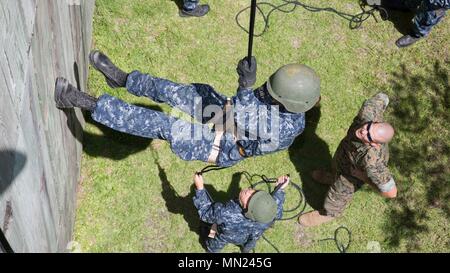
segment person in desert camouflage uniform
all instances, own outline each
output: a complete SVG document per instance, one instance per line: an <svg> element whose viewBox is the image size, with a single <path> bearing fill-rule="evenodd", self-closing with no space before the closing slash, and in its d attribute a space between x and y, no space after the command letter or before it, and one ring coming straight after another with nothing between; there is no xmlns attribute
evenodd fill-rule
<svg viewBox="0 0 450 273"><path fill-rule="evenodd" d="M389 158L388 143L394 136L394 129L389 123L385 123L383 119L383 114L389 102L388 96L383 93L379 93L364 103L359 113L355 118L347 133L346 137L342 140L335 154L333 162L333 172L332 174L319 170L314 171L312 175L317 182L325 184L330 184L331 186L325 199L323 211L314 211L304 214L299 217L299 223L304 226L315 226L331 220L341 215L343 211L351 199L354 193L365 183L369 184L377 189L384 197L391 198L396 197L397 191L395 182L387 166Z"/></svg>

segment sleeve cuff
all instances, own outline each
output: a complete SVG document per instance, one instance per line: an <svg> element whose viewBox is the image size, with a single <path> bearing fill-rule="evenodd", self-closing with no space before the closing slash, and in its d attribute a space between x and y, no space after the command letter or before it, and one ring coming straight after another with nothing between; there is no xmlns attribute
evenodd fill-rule
<svg viewBox="0 0 450 273"><path fill-rule="evenodd" d="M396 184L393 178L391 178L387 183L383 184L378 187L381 192L390 192L396 185Z"/></svg>

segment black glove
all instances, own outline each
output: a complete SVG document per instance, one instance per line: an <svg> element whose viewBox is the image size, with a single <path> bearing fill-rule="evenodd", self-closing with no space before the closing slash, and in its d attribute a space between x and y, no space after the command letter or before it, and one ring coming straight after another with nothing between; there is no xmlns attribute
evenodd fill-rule
<svg viewBox="0 0 450 273"><path fill-rule="evenodd" d="M249 67L248 58L246 57L239 61L239 62L236 69L239 76L239 86L244 88L248 88L254 85L256 81L256 74L257 68L256 59L253 55L251 58L251 67Z"/></svg>

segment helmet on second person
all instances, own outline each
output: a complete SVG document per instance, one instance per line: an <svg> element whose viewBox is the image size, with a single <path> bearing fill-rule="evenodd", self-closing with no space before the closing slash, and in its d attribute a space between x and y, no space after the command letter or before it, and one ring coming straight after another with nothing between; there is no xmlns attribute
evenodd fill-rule
<svg viewBox="0 0 450 273"><path fill-rule="evenodd" d="M311 109L320 99L320 79L313 69L305 65L299 64L287 64L278 69L269 79L267 82L267 88L270 95L279 102L289 111L295 113L305 112Z"/></svg>
<svg viewBox="0 0 450 273"><path fill-rule="evenodd" d="M264 191L256 191L252 196L248 202L247 208L247 212L245 214L246 217L254 221L266 224L271 222L275 219L277 212L277 205L275 200L268 192Z"/></svg>

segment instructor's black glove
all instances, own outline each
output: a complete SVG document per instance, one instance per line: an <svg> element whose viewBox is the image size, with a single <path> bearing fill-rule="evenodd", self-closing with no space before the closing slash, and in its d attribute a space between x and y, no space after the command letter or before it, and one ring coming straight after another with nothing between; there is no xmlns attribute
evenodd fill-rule
<svg viewBox="0 0 450 273"><path fill-rule="evenodd" d="M239 86L244 88L248 88L254 85L256 81L256 74L257 68L256 59L253 55L251 58L251 65L249 68L248 58L246 57L239 61L239 62L236 69L239 76Z"/></svg>

